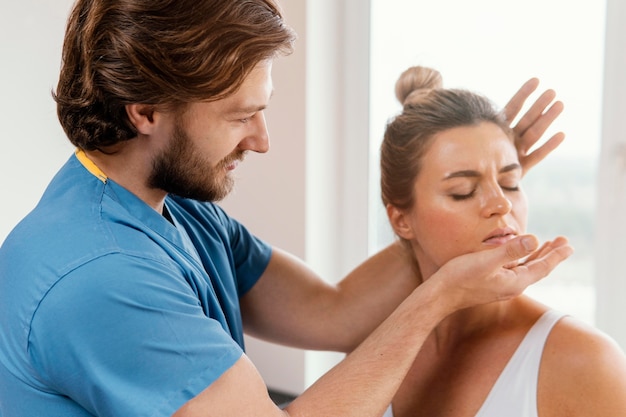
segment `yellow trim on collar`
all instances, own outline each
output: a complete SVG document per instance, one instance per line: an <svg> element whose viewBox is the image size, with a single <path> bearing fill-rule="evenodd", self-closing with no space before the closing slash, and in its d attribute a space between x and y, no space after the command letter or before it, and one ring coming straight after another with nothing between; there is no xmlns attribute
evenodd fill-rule
<svg viewBox="0 0 626 417"><path fill-rule="evenodd" d="M77 158L81 163L91 174L95 176L105 184L108 178L93 161L88 158L88 157L82 149L77 149L75 153Z"/></svg>

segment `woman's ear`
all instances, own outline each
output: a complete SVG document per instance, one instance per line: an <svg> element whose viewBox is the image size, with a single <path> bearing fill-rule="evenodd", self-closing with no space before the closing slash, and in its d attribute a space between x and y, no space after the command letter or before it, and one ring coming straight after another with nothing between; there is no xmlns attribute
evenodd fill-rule
<svg viewBox="0 0 626 417"><path fill-rule="evenodd" d="M154 105L142 104L129 104L125 106L126 112L130 121L136 129L138 133L147 135L152 133L155 123L155 115L156 111Z"/></svg>
<svg viewBox="0 0 626 417"><path fill-rule="evenodd" d="M400 237L406 240L410 240L414 238L414 234L411 226L407 220L408 215L401 210L394 206L389 203L386 207L387 214L391 225L395 233Z"/></svg>

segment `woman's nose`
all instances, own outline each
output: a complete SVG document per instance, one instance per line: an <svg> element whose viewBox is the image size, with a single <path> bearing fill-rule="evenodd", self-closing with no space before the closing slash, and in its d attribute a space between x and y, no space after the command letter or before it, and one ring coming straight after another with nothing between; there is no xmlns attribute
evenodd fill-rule
<svg viewBox="0 0 626 417"><path fill-rule="evenodd" d="M512 203L508 197L505 194L499 186L493 189L486 197L483 209L483 216L490 217L494 215L503 215L510 212L512 208Z"/></svg>

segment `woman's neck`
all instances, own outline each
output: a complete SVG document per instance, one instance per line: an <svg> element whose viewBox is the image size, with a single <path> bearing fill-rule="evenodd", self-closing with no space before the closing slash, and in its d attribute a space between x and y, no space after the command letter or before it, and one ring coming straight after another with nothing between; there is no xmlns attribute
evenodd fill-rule
<svg viewBox="0 0 626 417"><path fill-rule="evenodd" d="M511 300L470 307L451 314L437 325L430 336L430 342L437 351L446 352L475 337L479 337L494 330L498 331L511 325L511 321L514 320L515 314L510 314L512 309L519 305L519 300L516 298ZM439 268L425 261L421 260L419 267L423 282L431 278Z"/></svg>
<svg viewBox="0 0 626 417"><path fill-rule="evenodd" d="M509 324L511 316L509 312L515 300L500 302L477 306L457 311L446 318L438 324L432 332L430 338L436 350L443 352L453 350L460 345L476 337L481 337L491 332L502 329Z"/></svg>

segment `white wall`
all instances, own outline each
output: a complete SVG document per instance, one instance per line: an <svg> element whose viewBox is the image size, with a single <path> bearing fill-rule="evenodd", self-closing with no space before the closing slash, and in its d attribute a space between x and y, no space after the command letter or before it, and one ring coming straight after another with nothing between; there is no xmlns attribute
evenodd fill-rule
<svg viewBox="0 0 626 417"><path fill-rule="evenodd" d="M51 177L71 153L72 147L65 138L56 116L56 108L50 92L56 85L60 63L60 52L66 18L72 2L68 0L43 1L37 0L1 1L0 4L0 137L1 145L0 158L0 243L11 229L36 203Z"/></svg>
<svg viewBox="0 0 626 417"><path fill-rule="evenodd" d="M596 284L597 304L596 320L598 326L616 339L622 348L626 349L626 328L622 320L626 315L626 264L623 259L626 254L626 170L626 135L624 125L626 114L626 32L624 24L626 20L626 3L622 0L607 0L607 32L606 37L602 143L598 175L597 222Z"/></svg>

